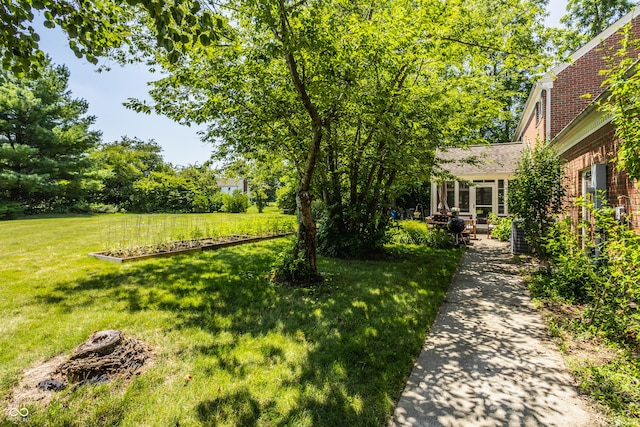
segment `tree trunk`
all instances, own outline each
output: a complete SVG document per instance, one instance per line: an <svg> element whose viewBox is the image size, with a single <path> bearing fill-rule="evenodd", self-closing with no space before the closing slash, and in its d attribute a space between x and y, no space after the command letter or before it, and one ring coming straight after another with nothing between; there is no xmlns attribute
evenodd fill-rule
<svg viewBox="0 0 640 427"><path fill-rule="evenodd" d="M317 231L311 208L312 199L310 191L311 181L314 169L318 159L322 137L322 128L318 126L313 126L313 139L308 154L303 172L300 178L296 194L296 200L298 215L298 238L296 246L296 253L302 254L308 265L311 275L310 279L314 279L318 277L317 268Z"/></svg>
<svg viewBox="0 0 640 427"><path fill-rule="evenodd" d="M312 215L311 206L311 196L309 191L299 188L296 195L296 200L298 216L298 229L296 249L297 253L302 253L312 275L317 275L317 236L316 225Z"/></svg>

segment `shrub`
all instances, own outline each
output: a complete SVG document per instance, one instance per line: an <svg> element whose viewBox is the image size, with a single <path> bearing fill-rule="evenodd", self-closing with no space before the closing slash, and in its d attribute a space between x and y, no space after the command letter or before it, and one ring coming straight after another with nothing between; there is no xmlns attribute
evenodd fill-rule
<svg viewBox="0 0 640 427"><path fill-rule="evenodd" d="M496 224L491 233L491 236L497 239L497 240L505 242L510 240L512 229L512 217L500 217L493 213L489 214L489 222Z"/></svg>
<svg viewBox="0 0 640 427"><path fill-rule="evenodd" d="M349 206L339 203L326 207L320 203L312 203L312 212L318 217L318 252L325 256L349 259L370 259L379 257L384 251L384 244L388 242L387 228L388 222L386 215L382 217L378 216L369 217L366 221L359 221L361 211L354 205Z"/></svg>
<svg viewBox="0 0 640 427"><path fill-rule="evenodd" d="M594 230L594 236L581 236L585 242L592 242L593 248L584 248L575 231L571 229L569 220L558 222L552 227L544 245L549 261L548 270L533 283L532 291L538 296L563 299L572 302L587 303L588 323L591 328L613 340L630 344L636 348L640 348L640 314L637 309L640 299L640 237L614 219L612 209L602 200L602 208L596 209L594 203L588 199L578 200L578 206L586 208L589 218L593 218L593 224L584 224L586 230ZM592 252L598 256L590 256Z"/></svg>
<svg viewBox="0 0 640 427"><path fill-rule="evenodd" d="M272 280L278 283L285 283L294 286L307 286L321 282L323 278L319 274L312 272L302 253L300 252L296 253L295 247L281 253L276 259L272 266L270 276Z"/></svg>
<svg viewBox="0 0 640 427"><path fill-rule="evenodd" d="M217 192L215 193L209 197L210 211L211 212L221 212L223 208L223 201L222 194L221 192Z"/></svg>
<svg viewBox="0 0 640 427"><path fill-rule="evenodd" d="M278 208L283 210L284 213L293 214L296 210L296 190L294 182L288 182L287 184L281 187L276 190L277 204Z"/></svg>
<svg viewBox="0 0 640 427"><path fill-rule="evenodd" d="M227 194L222 194L222 211L230 213L243 213L247 211L249 202L247 195L243 193L239 190L234 190L231 195Z"/></svg>
<svg viewBox="0 0 640 427"><path fill-rule="evenodd" d="M451 234L444 230L436 229L429 229L426 224L418 221L408 220L398 222L398 227L391 227L388 232L390 240L394 243L422 245L431 247L437 249L443 249L452 248L454 244Z"/></svg>
<svg viewBox="0 0 640 427"><path fill-rule="evenodd" d="M121 212L121 213L125 212L124 209L120 209L118 206L110 204L95 203L91 203L90 208L91 212L96 213L117 213Z"/></svg>
<svg viewBox="0 0 640 427"><path fill-rule="evenodd" d="M130 207L133 211L150 213L155 212L192 212L192 204L195 190L194 186L185 179L172 173L164 172L151 172L148 176L136 181L133 186L133 192L130 202Z"/></svg>
<svg viewBox="0 0 640 427"><path fill-rule="evenodd" d="M640 363L637 356L640 349L640 314L638 310L640 299L640 237L614 218L613 211L603 199L601 208L596 209L591 197L578 200L577 205L587 210L586 220L579 224L578 230L573 229L569 219L555 223L545 241L545 250L549 258L547 267L535 274L530 286L534 296L546 299L556 299L579 304L572 311L578 315L568 320L564 315L559 319L570 331L578 343L586 337L614 350L616 354L613 360L604 362L598 357L578 365L575 371L582 389L609 407L615 419L611 420L610 425L636 425L640 415L640 394L638 386L640 379Z"/></svg>
<svg viewBox="0 0 640 427"><path fill-rule="evenodd" d="M586 303L589 299L594 282L600 280L597 265L593 263L582 249L577 235L571 228L570 218L556 222L551 228L545 244L545 249L550 261L547 270L537 275L530 288L534 296L554 300L561 300L573 303Z"/></svg>
<svg viewBox="0 0 640 427"><path fill-rule="evenodd" d="M537 256L544 260L546 256L544 249L544 240L548 233L550 226L563 208L562 201L566 191L563 185L564 168L558 155L547 144L538 144L533 151L525 151L518 164L514 178L509 183L509 211L517 217L524 220L523 224L526 238Z"/></svg>
<svg viewBox="0 0 640 427"><path fill-rule="evenodd" d="M203 194L198 192L194 194L192 205L192 211L196 213L203 213L210 212L210 206L209 199Z"/></svg>

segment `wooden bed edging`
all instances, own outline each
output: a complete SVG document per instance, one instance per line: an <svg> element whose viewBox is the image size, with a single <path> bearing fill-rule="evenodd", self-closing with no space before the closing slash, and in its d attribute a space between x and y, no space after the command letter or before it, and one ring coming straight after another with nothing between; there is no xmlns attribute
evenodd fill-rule
<svg viewBox="0 0 640 427"><path fill-rule="evenodd" d="M204 244L200 246L188 248L184 248L159 252L128 256L118 256L108 255L108 252L93 252L88 254L88 255L100 260L118 263L131 262L150 258L165 257L182 254L225 248L243 244L252 243L293 235L295 232L289 232L269 236L251 237L235 240L217 243Z"/></svg>

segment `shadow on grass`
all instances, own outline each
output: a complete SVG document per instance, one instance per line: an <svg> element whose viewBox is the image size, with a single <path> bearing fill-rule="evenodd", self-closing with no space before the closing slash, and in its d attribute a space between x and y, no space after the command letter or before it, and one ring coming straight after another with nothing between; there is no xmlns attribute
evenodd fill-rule
<svg viewBox="0 0 640 427"><path fill-rule="evenodd" d="M319 268L327 278L327 283L311 289L294 289L269 283L265 277L276 255L286 247L286 241L272 241L187 256L181 256L131 264L117 272L59 286L52 294L42 297L40 302L54 305L56 309L71 312L93 306L100 310L101 301L109 301L125 312L168 312L174 317L170 328L180 331L201 330L212 338L185 350L211 358L215 366L242 382L255 371L283 365L296 374L291 378L281 380L280 390L298 389L295 400L283 414L275 406L279 397L256 399L249 387L222 394L213 399L204 399L196 406L197 418L205 424L213 420L223 423L233 421L237 425L252 425L260 418L267 418L267 424L286 425L290 419L310 418L312 425L379 425L388 418L424 340L425 333L434 318L460 256L459 251L438 251L406 247L395 251L393 261L344 261L321 259ZM307 353L302 366L292 366L284 349L280 344L261 341L266 335L276 333L303 347ZM251 338L262 359L257 367L233 354L241 340ZM215 339L223 334L233 338L226 340Z"/></svg>
<svg viewBox="0 0 640 427"><path fill-rule="evenodd" d="M260 416L261 410L260 402L253 398L249 390L245 389L234 393L228 394L216 399L204 400L197 405L196 410L198 419L205 425L212 425L211 421L216 419L229 420L234 420L235 425L242 426L248 426L255 425Z"/></svg>

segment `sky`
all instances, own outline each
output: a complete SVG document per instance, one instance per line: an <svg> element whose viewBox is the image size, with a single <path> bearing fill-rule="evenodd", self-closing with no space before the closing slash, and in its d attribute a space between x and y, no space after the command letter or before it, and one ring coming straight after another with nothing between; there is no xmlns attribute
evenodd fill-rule
<svg viewBox="0 0 640 427"><path fill-rule="evenodd" d="M95 71L96 67L89 63L84 59L78 59L69 48L64 34L59 30L44 29L40 32L41 38L40 45L44 52L50 55L55 64L65 64L70 70L69 88L75 98L85 99L89 104L88 114L97 116L93 129L101 131L103 143L120 140L123 136L134 137L144 140L154 140L162 147L164 160L176 166L183 166L195 164L202 164L209 159L213 146L201 142L197 132L205 127L189 127L180 125L163 116L142 114L126 108L121 104L130 98L149 99L147 82L159 79L158 74L150 74L143 64L129 65L125 67L109 63L111 71L99 73ZM565 12L567 0L549 0L548 10L550 14L546 21L548 26L559 26L559 19Z"/></svg>

